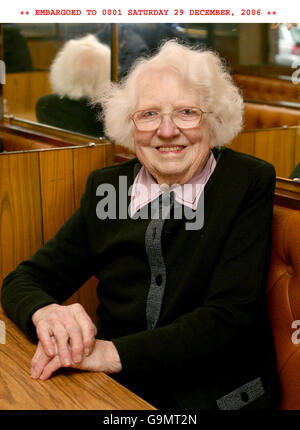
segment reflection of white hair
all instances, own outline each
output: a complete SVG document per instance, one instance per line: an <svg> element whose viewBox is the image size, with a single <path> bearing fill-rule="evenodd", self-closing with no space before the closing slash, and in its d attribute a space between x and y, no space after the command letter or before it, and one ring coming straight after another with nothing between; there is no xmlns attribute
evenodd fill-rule
<svg viewBox="0 0 300 430"><path fill-rule="evenodd" d="M182 78L193 86L199 97L199 106L209 112L214 112L205 117L209 126L211 137L211 146L221 146L230 142L242 128L243 102L238 90L218 55L214 52L194 49L180 44L172 40L164 43L157 54L151 58L138 60L132 68L128 76L118 85L111 85L110 89L98 99L102 104L104 110L106 135L117 143L134 151L133 130L133 124L130 118L137 108L137 79L149 70L156 70L169 69L176 70Z"/></svg>
<svg viewBox="0 0 300 430"><path fill-rule="evenodd" d="M53 91L61 97L67 96L72 99L76 100L83 97L88 98L92 98L100 91L102 86L110 80L110 50L108 46L104 45L97 40L95 36L88 35L82 38L68 41L58 53L51 66L50 71L50 81Z"/></svg>

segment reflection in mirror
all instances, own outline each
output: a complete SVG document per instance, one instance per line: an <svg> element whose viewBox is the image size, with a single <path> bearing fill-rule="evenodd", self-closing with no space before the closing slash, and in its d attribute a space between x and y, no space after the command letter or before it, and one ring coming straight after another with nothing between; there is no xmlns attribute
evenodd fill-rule
<svg viewBox="0 0 300 430"><path fill-rule="evenodd" d="M4 113L10 115L91 136L103 136L103 125L98 119L102 107L90 105L92 99L110 79L110 49L109 45L110 29L109 24L17 24L3 24L2 28L3 36L3 58L6 65L6 84L3 89L4 103ZM102 31L108 36L105 44L100 42Z"/></svg>
<svg viewBox="0 0 300 430"><path fill-rule="evenodd" d="M49 79L53 93L39 98L36 105L36 115L39 122L93 136L98 136L103 133L103 127L102 122L98 119L101 112L101 105L91 105L93 98L97 94L101 93L101 91L110 80L110 50L108 46L100 43L95 36L90 34L80 38L69 40L58 53L52 63L50 68Z"/></svg>

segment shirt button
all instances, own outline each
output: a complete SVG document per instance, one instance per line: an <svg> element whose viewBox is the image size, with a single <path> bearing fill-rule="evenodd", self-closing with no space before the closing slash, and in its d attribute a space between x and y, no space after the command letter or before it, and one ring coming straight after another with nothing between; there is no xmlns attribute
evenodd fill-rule
<svg viewBox="0 0 300 430"><path fill-rule="evenodd" d="M158 274L155 279L156 281L156 283L159 287L162 283L163 279L161 274Z"/></svg>

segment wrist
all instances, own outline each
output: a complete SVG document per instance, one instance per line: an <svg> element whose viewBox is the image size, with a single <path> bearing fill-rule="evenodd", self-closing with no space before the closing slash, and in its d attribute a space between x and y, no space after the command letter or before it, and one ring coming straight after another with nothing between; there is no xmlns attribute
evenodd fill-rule
<svg viewBox="0 0 300 430"><path fill-rule="evenodd" d="M34 325L36 326L38 323L40 319L40 317L43 313L44 311L49 309L49 307L58 306L56 303L51 303L51 304L44 306L43 306L38 309L32 314L31 319Z"/></svg>
<svg viewBox="0 0 300 430"><path fill-rule="evenodd" d="M31 317L31 319L34 325L37 326L39 320L39 316L41 312L40 311L44 308L40 308L34 312Z"/></svg>
<svg viewBox="0 0 300 430"><path fill-rule="evenodd" d="M108 374L117 373L121 372L122 368L122 366L119 354L113 342L109 341L97 340L99 341L96 341L101 343L101 348L103 355L104 369L103 371Z"/></svg>

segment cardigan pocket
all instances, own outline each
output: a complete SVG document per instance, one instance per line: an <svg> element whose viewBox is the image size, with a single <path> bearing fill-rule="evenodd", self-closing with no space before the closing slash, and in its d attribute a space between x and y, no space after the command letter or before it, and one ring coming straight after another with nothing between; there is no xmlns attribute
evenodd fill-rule
<svg viewBox="0 0 300 430"><path fill-rule="evenodd" d="M248 405L256 400L264 394L265 394L265 390L263 386L262 381L260 377L259 377L245 384L233 391L227 394L216 401L219 409L224 410L238 410Z"/></svg>

